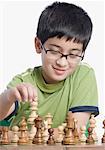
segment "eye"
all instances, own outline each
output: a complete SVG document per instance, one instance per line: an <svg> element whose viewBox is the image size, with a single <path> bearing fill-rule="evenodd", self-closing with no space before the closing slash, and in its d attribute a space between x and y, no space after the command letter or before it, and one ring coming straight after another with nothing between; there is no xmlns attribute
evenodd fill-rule
<svg viewBox="0 0 105 150"><path fill-rule="evenodd" d="M74 54L69 54L69 57L75 59L73 58L77 58L78 57Z"/></svg>
<svg viewBox="0 0 105 150"><path fill-rule="evenodd" d="M50 54L56 55L60 53L58 51L50 50L49 49Z"/></svg>

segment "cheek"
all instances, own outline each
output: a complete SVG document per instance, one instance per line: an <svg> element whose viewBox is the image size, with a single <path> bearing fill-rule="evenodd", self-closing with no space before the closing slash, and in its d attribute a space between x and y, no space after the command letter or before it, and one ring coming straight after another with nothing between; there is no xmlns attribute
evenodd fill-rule
<svg viewBox="0 0 105 150"><path fill-rule="evenodd" d="M71 64L69 67L69 73L72 74L76 69L78 65L74 64Z"/></svg>
<svg viewBox="0 0 105 150"><path fill-rule="evenodd" d="M42 65L47 67L49 65L53 64L55 62L53 60L46 58L48 57L42 54L41 59L42 57Z"/></svg>

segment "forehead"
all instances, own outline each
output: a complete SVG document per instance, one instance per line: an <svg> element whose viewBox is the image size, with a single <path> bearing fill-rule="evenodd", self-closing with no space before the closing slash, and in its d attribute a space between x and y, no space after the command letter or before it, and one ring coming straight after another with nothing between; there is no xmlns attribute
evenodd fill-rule
<svg viewBox="0 0 105 150"><path fill-rule="evenodd" d="M63 49L78 49L82 50L83 48L83 44L81 43L77 43L74 39L74 38L69 40L68 41L66 37L59 38L57 37L52 37L54 38L49 38L45 43L46 46L55 45L62 48Z"/></svg>

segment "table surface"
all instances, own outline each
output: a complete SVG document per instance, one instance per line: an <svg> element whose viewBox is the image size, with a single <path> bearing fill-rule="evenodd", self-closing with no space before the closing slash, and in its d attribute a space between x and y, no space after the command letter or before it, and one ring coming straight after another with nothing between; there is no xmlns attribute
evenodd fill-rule
<svg viewBox="0 0 105 150"><path fill-rule="evenodd" d="M32 144L22 145L11 145L13 144L7 145L0 145L0 150L105 150L105 142L104 144L100 143L101 144L97 143L99 144L85 144L71 145L63 145L56 143L58 144L52 145L37 145L33 144L31 145Z"/></svg>

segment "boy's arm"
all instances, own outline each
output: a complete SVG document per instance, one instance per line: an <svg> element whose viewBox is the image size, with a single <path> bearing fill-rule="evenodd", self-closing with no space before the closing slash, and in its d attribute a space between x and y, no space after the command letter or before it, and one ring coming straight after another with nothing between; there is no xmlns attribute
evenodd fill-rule
<svg viewBox="0 0 105 150"><path fill-rule="evenodd" d="M77 121L78 125L77 123L77 129L80 136L80 127L84 125L86 126L91 114L92 113L86 112L78 112L74 113L70 112L68 114L70 119L73 118L75 118L78 122ZM58 136L59 136L58 133L58 128L55 128L54 131L54 136L56 140Z"/></svg>
<svg viewBox="0 0 105 150"><path fill-rule="evenodd" d="M77 120L78 133L79 131L80 133L80 127L82 126L86 126L90 117L91 113L89 112L78 112L72 113L71 110L68 114L70 119L73 118Z"/></svg>
<svg viewBox="0 0 105 150"><path fill-rule="evenodd" d="M7 90L5 90L0 96L0 120L3 120L5 118L14 111L15 107L14 101L14 97L11 96L10 98L9 95L10 89Z"/></svg>

